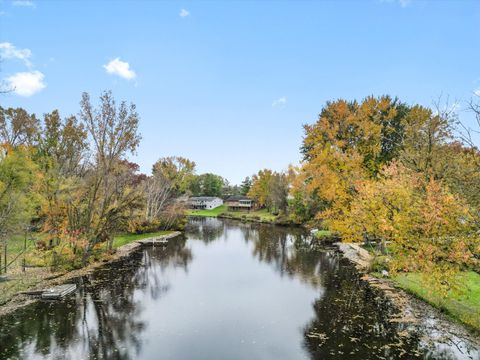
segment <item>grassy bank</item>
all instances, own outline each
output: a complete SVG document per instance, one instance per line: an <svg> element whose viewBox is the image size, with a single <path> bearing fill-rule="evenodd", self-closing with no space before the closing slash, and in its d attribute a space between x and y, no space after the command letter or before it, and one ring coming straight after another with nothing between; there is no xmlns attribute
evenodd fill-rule
<svg viewBox="0 0 480 360"><path fill-rule="evenodd" d="M473 272L466 272L461 274L459 279L460 287L460 291L451 294L446 298L442 298L439 293L429 288L421 274L415 274L411 273L405 274L400 274L392 279L401 288L445 312L455 319L480 332L480 274Z"/></svg>
<svg viewBox="0 0 480 360"><path fill-rule="evenodd" d="M9 263L16 259L10 266L12 268L20 265L23 259L23 256L17 256L24 250L25 244L26 246L27 253L35 248L35 242L42 239L44 236L39 233L34 233L27 237L26 245L25 242L25 235L15 235L7 240L7 262ZM3 260L3 252L2 254L2 262Z"/></svg>
<svg viewBox="0 0 480 360"><path fill-rule="evenodd" d="M195 210L191 209L187 210L187 215L190 216L196 216L213 217L217 217L222 213L226 211L227 209L225 205L223 205L214 209L208 210Z"/></svg>
<svg viewBox="0 0 480 360"><path fill-rule="evenodd" d="M253 221L264 222L275 222L279 216L270 213L267 209L263 209L251 211L228 211L226 205L221 206L211 210L188 210L186 215L190 216L219 217L233 219Z"/></svg>
<svg viewBox="0 0 480 360"><path fill-rule="evenodd" d="M220 215L222 217L234 219L253 221L266 222L275 222L279 216L269 213L267 209L261 209L259 210L247 212L245 211L226 211Z"/></svg>
<svg viewBox="0 0 480 360"><path fill-rule="evenodd" d="M330 238L334 235L333 234L331 231L327 230L318 230L313 233L314 237L321 240L325 239Z"/></svg>
<svg viewBox="0 0 480 360"><path fill-rule="evenodd" d="M480 274L473 271L466 271L459 274L457 279L458 289L449 293L446 298L441 295L438 290L433 289L422 273L400 273L393 276L390 279L396 287L400 288L447 314L451 318L465 325L476 333L480 333ZM379 252L370 245L361 247L366 250L373 256L379 256ZM378 267L373 266L371 276L379 278L383 278Z"/></svg>
<svg viewBox="0 0 480 360"><path fill-rule="evenodd" d="M0 280L0 305L4 304L18 293L29 289L41 283L54 274L49 269L49 267L41 267L27 268L27 272L22 272L21 267L21 262L24 256L20 256L13 266L7 271L7 280ZM173 231L161 231L157 232L140 234L121 234L114 237L113 246L115 250L122 246L141 239L166 235L173 233ZM8 258L13 259L24 249L24 236L13 236L8 242ZM34 248L33 241L28 241L29 250ZM35 235L36 239L39 236Z"/></svg>

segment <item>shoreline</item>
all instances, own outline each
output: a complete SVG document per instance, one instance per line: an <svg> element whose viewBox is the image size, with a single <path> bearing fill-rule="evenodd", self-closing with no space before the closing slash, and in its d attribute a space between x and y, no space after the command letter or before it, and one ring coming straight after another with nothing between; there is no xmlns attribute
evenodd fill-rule
<svg viewBox="0 0 480 360"><path fill-rule="evenodd" d="M476 330L468 328L466 325L455 319L434 306L397 286L391 279L375 277L367 273L368 266L372 257L367 251L356 244L335 242L334 244L339 250L344 258L350 261L361 274L361 280L367 282L371 287L380 291L395 307L399 311L389 321L394 322L401 323L414 332L413 325L420 327L423 333L422 340L430 347L438 346L438 344L446 344L455 346L460 352L467 351L472 348L480 352L480 335ZM448 337L443 336L448 332Z"/></svg>
<svg viewBox="0 0 480 360"><path fill-rule="evenodd" d="M187 217L208 218L228 219L232 220L236 220L244 222L256 223L267 224L282 226L305 227L305 224L297 223L289 221L280 221L277 219L272 220L260 219L255 218L252 216L248 216L249 213L240 213L237 215L221 213L217 215L208 215L188 214Z"/></svg>
<svg viewBox="0 0 480 360"><path fill-rule="evenodd" d="M16 310L41 300L40 298L27 295L26 292L44 289L54 286L63 284L68 281L74 279L90 274L103 266L117 262L123 259L139 249L150 244L155 244L157 241L173 239L183 234L179 231L176 231L170 234L136 240L119 247L111 257L102 261L97 261L90 264L83 268L74 270L64 273L54 273L30 287L25 291L20 292L14 295L9 301L2 305L0 305L0 318L11 313Z"/></svg>

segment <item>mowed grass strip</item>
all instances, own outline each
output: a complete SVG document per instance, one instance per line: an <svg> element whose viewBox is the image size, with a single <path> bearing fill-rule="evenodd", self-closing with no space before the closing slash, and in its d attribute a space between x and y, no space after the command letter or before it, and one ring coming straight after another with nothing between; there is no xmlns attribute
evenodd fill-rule
<svg viewBox="0 0 480 360"><path fill-rule="evenodd" d="M440 294L429 288L422 274L414 273L400 274L392 278L398 286L445 312L454 318L474 329L480 332L480 274L471 271L462 273L459 278L460 290L457 292L452 292L447 298L443 298Z"/></svg>
<svg viewBox="0 0 480 360"><path fill-rule="evenodd" d="M250 212L244 211L229 211L225 205L223 205L214 209L208 210L192 210L194 209L187 210L187 215L190 216L216 217L223 215L229 218L236 219L248 219L260 221L272 222L276 220L278 216L272 214L266 209L255 210Z"/></svg>
<svg viewBox="0 0 480 360"><path fill-rule="evenodd" d="M223 205L216 208L209 210L197 210L191 209L187 210L187 215L190 216L196 216L213 217L217 217L222 213L226 212L226 207L227 206Z"/></svg>

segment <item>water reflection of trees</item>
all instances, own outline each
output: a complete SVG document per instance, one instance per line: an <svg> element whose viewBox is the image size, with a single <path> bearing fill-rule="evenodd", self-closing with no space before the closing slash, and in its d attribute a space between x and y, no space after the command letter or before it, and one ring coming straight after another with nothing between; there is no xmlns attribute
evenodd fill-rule
<svg viewBox="0 0 480 360"><path fill-rule="evenodd" d="M253 243L253 255L261 261L272 264L276 271L282 276L296 277L314 287L321 285L323 276L326 272L332 272L337 264L335 253L319 249L312 240L312 237L302 229L260 225L252 225L251 229L245 235L247 239Z"/></svg>
<svg viewBox="0 0 480 360"><path fill-rule="evenodd" d="M323 277L323 294L313 304L315 316L304 328L304 345L310 354L312 359L367 359L409 359L416 358L421 355L415 351L417 347L412 344L419 341L415 338L402 337L398 335L399 325L389 322L389 313L392 309L380 295L376 293L360 280L356 271L343 260L339 260L339 271L325 273Z"/></svg>
<svg viewBox="0 0 480 360"><path fill-rule="evenodd" d="M199 239L207 244L219 238L224 234L225 230L225 222L216 218L210 217L191 217L185 229L186 235L192 238Z"/></svg>
<svg viewBox="0 0 480 360"><path fill-rule="evenodd" d="M78 280L79 290L74 298L60 302L41 302L33 304L1 319L0 336L0 358L30 358L34 357L111 359L136 359L142 347L141 335L148 324L142 320L142 303L147 296L157 300L169 290L169 285L165 283L161 276L161 270L169 265L186 269L192 258L190 250L185 247L186 239L180 238L164 247L137 252L127 259Z"/></svg>
<svg viewBox="0 0 480 360"><path fill-rule="evenodd" d="M246 239L253 243L253 255L261 261L271 264L281 276L295 277L308 284L322 289L320 297L313 303L314 317L304 328L304 345L312 359L404 359L423 358L424 354L421 348L419 335L405 336L404 325L390 322L392 306L378 293L361 280L357 271L332 248L319 247L309 234L302 229L284 228L274 226L252 225L241 230ZM442 354L435 354L435 360L444 358Z"/></svg>

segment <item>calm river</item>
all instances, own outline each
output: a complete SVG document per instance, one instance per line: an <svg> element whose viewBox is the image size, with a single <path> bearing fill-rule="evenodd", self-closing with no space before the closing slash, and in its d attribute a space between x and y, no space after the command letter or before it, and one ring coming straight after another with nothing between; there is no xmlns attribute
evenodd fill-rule
<svg viewBox="0 0 480 360"><path fill-rule="evenodd" d="M420 330L405 337L402 325L388 321L389 308L381 295L368 287L349 263L332 248L313 249L306 233L299 229L207 219L191 219L184 236L171 240L167 246L149 247L134 253L129 259L108 267L78 280L79 288L76 295L63 302L38 302L0 319L0 359L209 359L289 359L424 359L477 358L478 352L463 357L462 352L447 346L437 346L435 350L425 350Z"/></svg>

